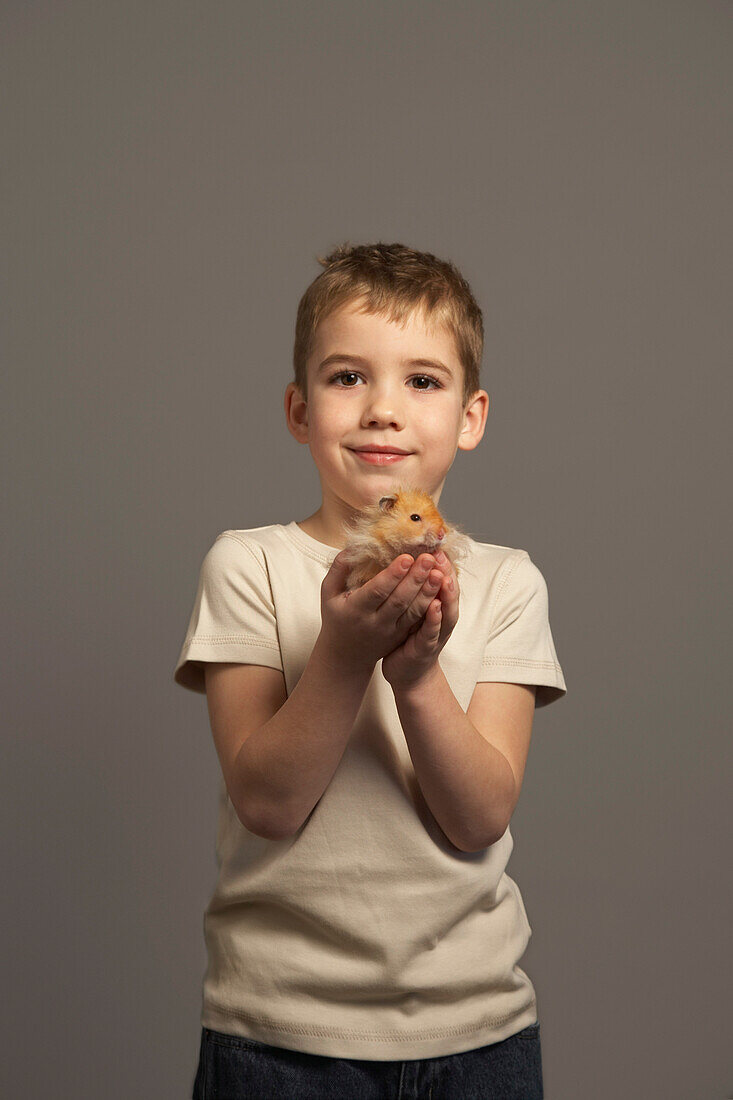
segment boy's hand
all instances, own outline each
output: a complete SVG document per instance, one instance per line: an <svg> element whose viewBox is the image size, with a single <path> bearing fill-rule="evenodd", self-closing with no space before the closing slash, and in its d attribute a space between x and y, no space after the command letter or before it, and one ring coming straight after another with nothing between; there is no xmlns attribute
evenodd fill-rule
<svg viewBox="0 0 733 1100"><path fill-rule="evenodd" d="M458 620L459 593L458 580L448 558L440 551L436 556L437 565L443 573L437 594L438 598L431 601L423 618L411 631L407 639L382 660L382 673L393 689L418 686L436 667L439 654L448 640Z"/></svg>
<svg viewBox="0 0 733 1100"><path fill-rule="evenodd" d="M419 630L428 608L439 590L443 578L432 555L421 554L416 563L409 554L402 554L376 576L351 593L345 589L349 568L341 552L334 559L322 585L321 592L322 637L329 650L342 666L356 670L372 670L379 659L392 652L415 630ZM430 575L439 583L430 587Z"/></svg>

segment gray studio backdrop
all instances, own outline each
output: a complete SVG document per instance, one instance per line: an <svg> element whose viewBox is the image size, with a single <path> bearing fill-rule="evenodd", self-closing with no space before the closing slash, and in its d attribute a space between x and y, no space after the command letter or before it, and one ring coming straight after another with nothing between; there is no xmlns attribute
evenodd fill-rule
<svg viewBox="0 0 733 1100"><path fill-rule="evenodd" d="M569 688L566 698L537 716L508 870L522 890L534 934L522 964L537 986L547 1100L721 1100L733 1092L731 1049L730 647L731 151L733 7L730 3L620 2L72 3L2 5L3 232L4 761L4 966L2 1095L23 1100L179 1100L189 1096L198 1052L204 909L214 883L218 766L204 701L172 684L202 558L219 531L306 518L320 503L310 454L286 432L283 409L298 298L320 269L315 258L340 242L399 241L456 261L485 311L483 383L492 400L481 447L457 456L440 504L477 539L528 549L548 581L553 634Z"/></svg>

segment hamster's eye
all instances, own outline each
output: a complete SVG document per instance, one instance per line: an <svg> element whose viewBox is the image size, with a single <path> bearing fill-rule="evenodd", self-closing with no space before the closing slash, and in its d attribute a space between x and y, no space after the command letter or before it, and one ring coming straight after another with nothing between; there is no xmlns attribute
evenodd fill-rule
<svg viewBox="0 0 733 1100"><path fill-rule="evenodd" d="M419 522L421 518L419 514L415 513L413 513L410 517L411 520L415 522Z"/></svg>

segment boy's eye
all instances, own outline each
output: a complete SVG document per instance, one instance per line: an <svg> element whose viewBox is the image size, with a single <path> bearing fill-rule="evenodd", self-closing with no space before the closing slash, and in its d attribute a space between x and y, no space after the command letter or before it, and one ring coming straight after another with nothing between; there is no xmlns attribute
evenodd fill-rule
<svg viewBox="0 0 733 1100"><path fill-rule="evenodd" d="M329 380L329 385L344 377L358 378L360 376L355 372L344 371L334 374ZM421 375L412 376L411 381L418 379L431 382L435 388L442 388L442 384L433 376L421 374ZM417 391L430 392L429 388L419 387ZM356 388L349 385L341 388Z"/></svg>

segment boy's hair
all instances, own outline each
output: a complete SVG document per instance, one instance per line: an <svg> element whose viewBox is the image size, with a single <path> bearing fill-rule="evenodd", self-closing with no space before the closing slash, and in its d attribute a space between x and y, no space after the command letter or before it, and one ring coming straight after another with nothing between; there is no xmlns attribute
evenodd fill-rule
<svg viewBox="0 0 733 1100"><path fill-rule="evenodd" d="M306 363L313 349L317 327L328 315L349 302L364 298L363 312L382 315L399 325L415 311L421 312L427 327L443 327L453 336L459 360L463 369L463 409L478 389L484 338L482 313L468 284L455 265L430 253L417 251L399 243L381 243L352 246L347 242L338 246L326 257L316 257L324 269L307 288L298 305L293 358L295 381L304 399L308 400Z"/></svg>

